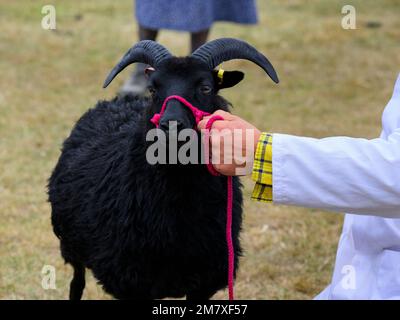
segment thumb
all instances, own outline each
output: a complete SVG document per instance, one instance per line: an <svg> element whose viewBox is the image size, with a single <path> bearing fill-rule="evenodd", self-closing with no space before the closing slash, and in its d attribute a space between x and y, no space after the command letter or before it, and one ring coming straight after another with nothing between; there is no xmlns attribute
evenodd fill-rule
<svg viewBox="0 0 400 320"><path fill-rule="evenodd" d="M212 115L208 116L207 116L202 119L198 124L198 126L197 124L198 130L202 130L206 129L206 126L209 120L212 116Z"/></svg>

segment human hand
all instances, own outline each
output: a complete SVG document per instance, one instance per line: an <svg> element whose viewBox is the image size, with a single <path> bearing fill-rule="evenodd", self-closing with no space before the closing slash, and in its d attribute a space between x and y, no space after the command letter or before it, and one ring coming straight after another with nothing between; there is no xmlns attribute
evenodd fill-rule
<svg viewBox="0 0 400 320"><path fill-rule="evenodd" d="M254 156L259 138L261 133L256 127L239 117L224 111L218 110L211 115L203 118L198 124L198 130L205 130L208 120L212 117L218 115L225 119L214 122L210 131L210 144L211 162L217 172L228 176L239 175L251 174L254 160Z"/></svg>

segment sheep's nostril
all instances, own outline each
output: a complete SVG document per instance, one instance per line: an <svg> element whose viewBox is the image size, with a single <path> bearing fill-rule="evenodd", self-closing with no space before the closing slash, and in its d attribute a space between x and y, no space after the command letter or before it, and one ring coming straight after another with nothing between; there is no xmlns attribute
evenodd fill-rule
<svg viewBox="0 0 400 320"><path fill-rule="evenodd" d="M165 132L167 132L172 131L170 132L176 131L178 132L184 129L185 127L184 123L182 121L178 120L171 120L169 121L161 121L159 127L159 128Z"/></svg>
<svg viewBox="0 0 400 320"><path fill-rule="evenodd" d="M180 131L185 128L185 127L184 123L178 120L176 123L176 127L178 131Z"/></svg>
<svg viewBox="0 0 400 320"><path fill-rule="evenodd" d="M168 122L162 121L159 123L159 128L165 132L167 132L169 128L169 126Z"/></svg>

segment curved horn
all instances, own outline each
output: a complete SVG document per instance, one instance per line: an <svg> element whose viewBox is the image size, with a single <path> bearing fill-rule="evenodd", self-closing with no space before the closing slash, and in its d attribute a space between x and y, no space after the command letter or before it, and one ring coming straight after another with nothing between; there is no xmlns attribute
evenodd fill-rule
<svg viewBox="0 0 400 320"><path fill-rule="evenodd" d="M166 58L171 56L170 52L166 48L154 41L150 40L144 40L139 42L129 49L119 62L111 71L107 77L102 87L105 88L108 86L118 73L120 73L124 68L133 63L138 62L144 63L152 66L156 68L160 62Z"/></svg>
<svg viewBox="0 0 400 320"><path fill-rule="evenodd" d="M192 56L201 60L207 64L211 70L213 69L222 62L234 59L244 59L252 61L263 69L276 84L279 80L274 68L267 58L252 46L245 42L234 38L221 38L208 42L196 50L192 55Z"/></svg>

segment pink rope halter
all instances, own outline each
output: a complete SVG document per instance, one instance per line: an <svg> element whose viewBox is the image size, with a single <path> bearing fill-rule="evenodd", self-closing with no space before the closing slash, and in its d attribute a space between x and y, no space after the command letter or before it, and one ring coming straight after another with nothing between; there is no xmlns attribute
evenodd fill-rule
<svg viewBox="0 0 400 320"><path fill-rule="evenodd" d="M232 237L232 215L233 193L232 177L227 175L227 206L226 237L228 252L228 282L229 300L234 300L234 249ZM197 126L204 116L210 115L210 113L205 112L197 108L181 96L175 95L171 95L164 100L160 113L155 113L150 120L158 129L160 120L165 111L167 104L167 102L173 99L177 100L190 109L195 118L196 126ZM214 122L220 120L224 120L222 116L216 115L218 116L212 116L208 121L206 125L205 136L205 140L209 142L210 135L210 131ZM209 160L206 165L207 165L208 172L214 176L218 176L220 175L213 166ZM208 151L209 144L204 145ZM206 151L206 155L210 153Z"/></svg>
<svg viewBox="0 0 400 320"><path fill-rule="evenodd" d="M165 111L168 102L173 99L177 100L190 109L192 113L195 118L196 125L201 121L204 116L207 116L211 114L206 112L205 112L193 106L192 104L182 97L177 95L171 95L164 100L162 107L159 113L154 114L150 120L158 129L160 120Z"/></svg>

